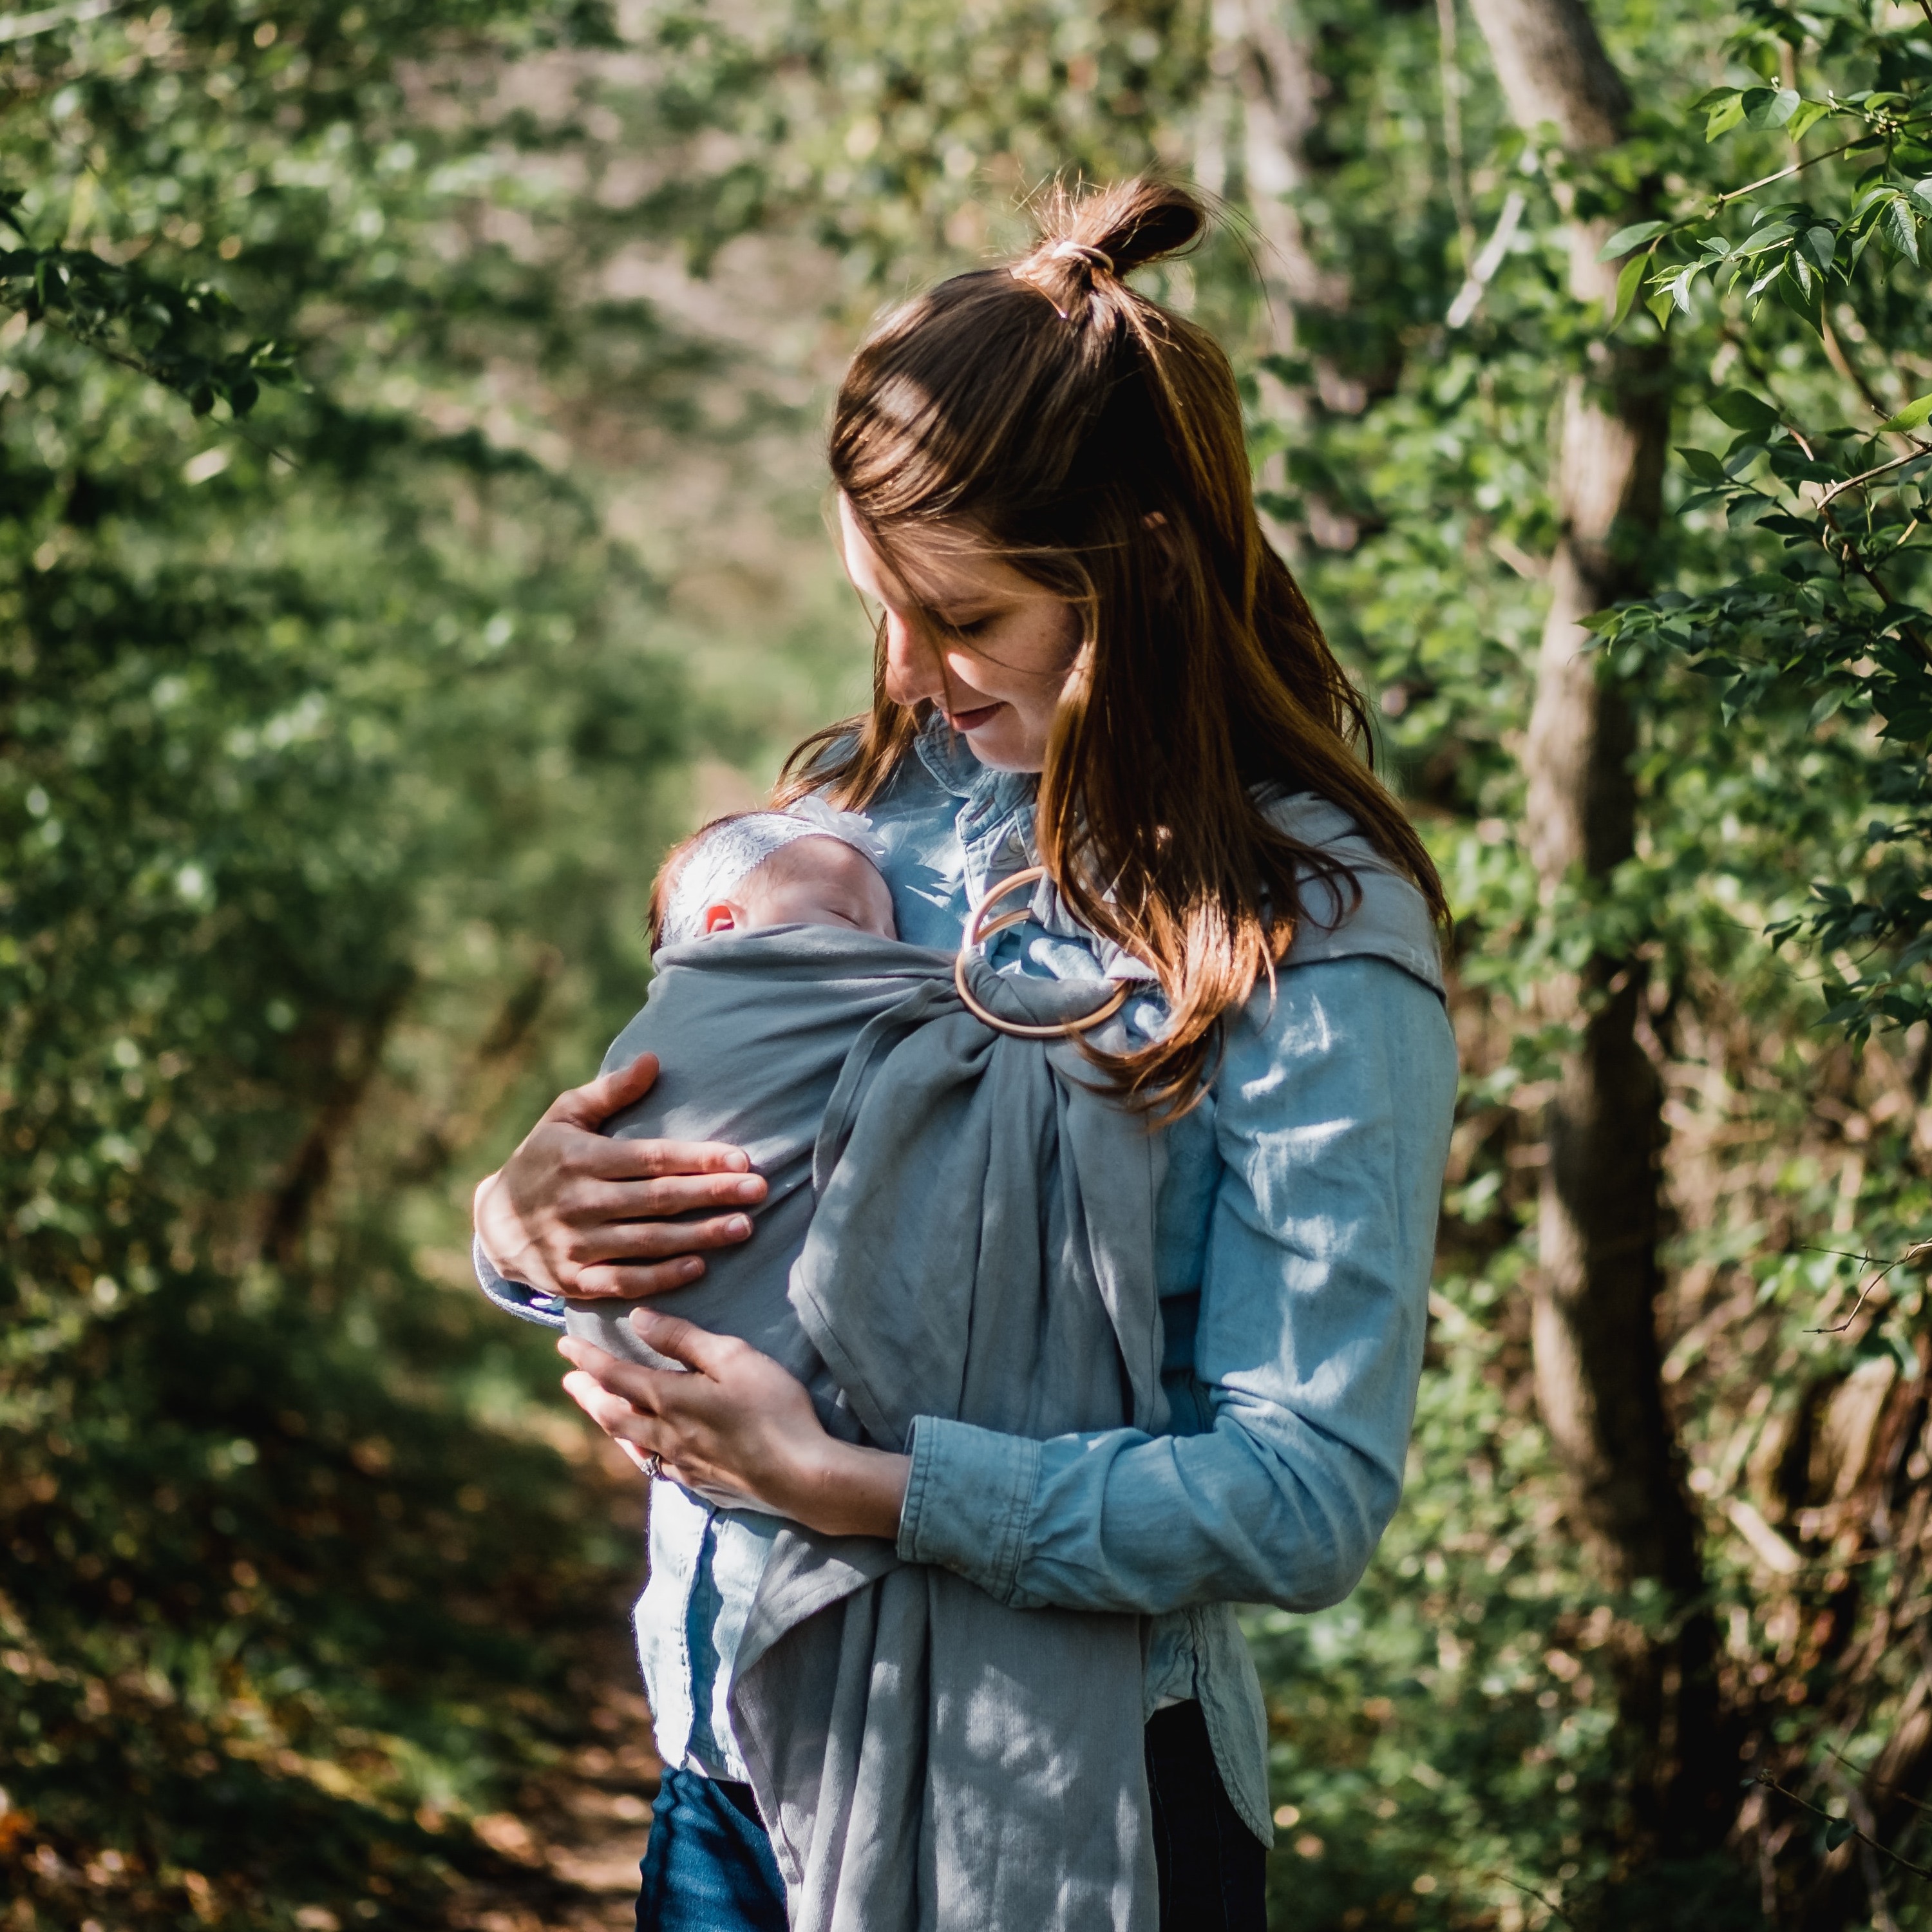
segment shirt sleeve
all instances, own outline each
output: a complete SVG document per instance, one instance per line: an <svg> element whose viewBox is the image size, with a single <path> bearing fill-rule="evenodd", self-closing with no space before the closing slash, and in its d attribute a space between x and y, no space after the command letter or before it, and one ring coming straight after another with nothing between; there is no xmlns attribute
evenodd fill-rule
<svg viewBox="0 0 1932 1932"><path fill-rule="evenodd" d="M1454 1038L1438 994L1384 959L1352 958L1292 969L1255 995L1229 1031L1215 1088L1220 1174L1206 1247L1194 1366L1211 1408L1212 1426L1198 1435L1153 1436L1128 1429L1031 1442L947 1420L920 1418L897 1546L902 1558L953 1569L1008 1606L1160 1613L1192 1605L1239 1600L1306 1611L1339 1602L1358 1582L1398 1502L1422 1358L1429 1280L1457 1076Z"/></svg>
<svg viewBox="0 0 1932 1932"><path fill-rule="evenodd" d="M508 1280L498 1272L482 1247L480 1238L472 1238L472 1264L480 1288L486 1296L500 1308L523 1319L561 1331L566 1326L563 1304L560 1298L545 1294L526 1285Z"/></svg>

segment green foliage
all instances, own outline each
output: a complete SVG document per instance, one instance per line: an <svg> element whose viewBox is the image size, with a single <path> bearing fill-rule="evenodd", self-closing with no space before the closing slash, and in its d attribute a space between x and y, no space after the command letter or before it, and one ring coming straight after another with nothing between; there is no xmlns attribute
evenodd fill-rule
<svg viewBox="0 0 1932 1932"><path fill-rule="evenodd" d="M1348 292L1294 318L1300 340L1252 392L1261 474L1316 609L1379 697L1386 756L1429 832L1455 905L1466 1094L1445 1202L1444 1274L1406 1510L1351 1604L1307 1623L1262 1619L1282 1794L1300 1814L1279 1856L1283 1923L1418 1925L1761 1923L1760 1883L1789 1910L1826 1850L1786 1800L1742 1798L1740 1834L1761 1833L1762 1879L1720 1864L1640 1892L1620 1860L1634 1735L1615 1726L1615 1627L1643 1610L1606 1594L1564 1533L1564 1493L1534 1418L1522 1280L1534 1259L1538 1107L1569 1032L1541 1017L1541 988L1598 953L1641 959L1652 978L1642 1038L1666 1087L1669 1287L1660 1310L1668 1390L1702 1507L1726 1691L1750 1755L1828 1810L1845 1804L1828 1744L1868 1766L1890 1736L1915 1671L1883 1634L1919 1599L1922 1556L1888 1553L1858 1502L1834 1502L1823 1419L1882 1384L1902 1431L1917 1428L1924 1299L1919 1263L1880 1272L1925 1234L1924 959L1924 672L1912 460L1818 508L1836 482L1900 455L1924 346L1923 302L1895 215L1866 218L1858 179L1888 153L1898 192L1916 164L1903 141L1807 171L1842 186L1841 214L1793 219L1789 184L1718 199L1790 164L1798 110L1752 95L1728 142L1707 142L1702 98L1720 80L1743 102L1771 20L1796 53L1804 96L1870 85L1875 58L1891 92L1916 92L1924 25L1868 26L1862 10L1745 13L1744 36L1721 9L1594 8L1640 106L1631 140L1591 167L1526 145L1510 127L1466 28L1460 110L1477 241L1520 196L1523 218L1468 322L1444 326L1467 272L1452 162L1417 102L1436 95L1437 22L1334 4L1310 12L1323 93L1300 211L1310 251ZM1565 386L1592 376L1609 331L1668 368L1680 458L1650 566L1661 594L1604 619L1604 662L1638 713L1642 808L1637 854L1600 886L1538 891L1519 763L1555 520L1549 466ZM1568 208L1610 230L1606 258L1628 253L1613 321L1569 296ZM1851 276L1805 311L1750 287L1773 266L1796 296L1819 281L1824 227ZM1927 1900L1903 1881L1890 1901L1900 1924L1924 1924ZM1722 233L1731 268L1714 281L1704 241ZM1832 1040L1844 1025L1868 1042L1862 1060Z"/></svg>
<svg viewBox="0 0 1932 1932"><path fill-rule="evenodd" d="M1716 194L1701 212L1672 224L1651 221L1610 238L1606 259L1647 242L1651 280L1660 321L1690 311L1700 277L1735 299L1736 320L1726 326L1755 388L1729 387L1706 399L1709 412L1736 433L1722 452L1689 446L1678 452L1694 485L1677 512L1694 529L1699 514L1780 539L1777 553L1760 545L1743 574L1604 616L1598 632L1628 669L1659 649L1677 651L1714 685L1725 723L1774 700L1780 686L1810 700L1809 726L1874 740L1862 784L1871 811L1862 856L1814 886L1812 904L1774 924L1774 939L1799 942L1833 963L1826 1018L1862 1040L1880 1019L1908 1025L1932 1013L1924 964L1932 950L1924 856L1932 824L1932 617L1925 612L1927 545L1921 536L1930 395L1892 406L1853 368L1840 337L1850 335L1868 362L1912 353L1922 333L1915 314L1921 231L1932 214L1925 83L1932 77L1932 31L1922 22L1877 29L1850 13L1811 21L1767 6L1750 10L1733 51L1774 69L1779 47L1816 63L1814 97L1792 87L1719 88L1700 99L1709 142L1736 130L1783 130L1796 154L1756 182ZM1762 200L1748 212L1734 204L1802 177L1810 200ZM1858 391L1862 424L1834 420L1842 370ZM1812 332L1796 334L1763 304L1772 294ZM1801 144L1814 128L1824 146L1808 154Z"/></svg>
<svg viewBox="0 0 1932 1932"><path fill-rule="evenodd" d="M464 1889L510 1869L470 1830L583 1726L585 1641L620 1616L635 1531L612 1535L574 1436L555 1422L549 1356L460 1286L461 1169L507 1096L527 1110L539 1038L580 1066L642 978L637 841L668 822L658 791L687 728L682 678L634 641L656 593L582 488L524 448L514 414L485 408L494 370L547 356L600 383L612 410L659 412L706 358L638 304L597 302L468 231L544 204L530 172L571 143L572 86L548 122L463 98L462 70L607 37L593 13L470 7L352 20L341 10L208 7L69 24L0 50L12 103L0 139L6 218L23 244L0 266L0 1536L10 1551L0 1610L0 1863L19 1924L350 1922L360 1900L399 1924L442 1923ZM614 370L622 334L646 354Z"/></svg>

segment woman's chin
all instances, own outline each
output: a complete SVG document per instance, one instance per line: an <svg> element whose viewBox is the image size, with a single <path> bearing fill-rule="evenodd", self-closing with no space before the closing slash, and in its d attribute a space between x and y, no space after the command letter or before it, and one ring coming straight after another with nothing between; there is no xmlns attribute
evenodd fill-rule
<svg viewBox="0 0 1932 1932"><path fill-rule="evenodd" d="M1017 735L1001 728L1006 721L998 718L983 729L963 733L968 747L980 764L992 770L1022 773L1037 773L1043 769L1043 753L1040 748L1018 742Z"/></svg>

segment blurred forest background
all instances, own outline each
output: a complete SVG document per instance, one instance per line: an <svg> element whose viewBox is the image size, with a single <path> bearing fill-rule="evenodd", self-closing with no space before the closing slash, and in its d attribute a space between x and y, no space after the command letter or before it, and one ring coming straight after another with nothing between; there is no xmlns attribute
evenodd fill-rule
<svg viewBox="0 0 1932 1932"><path fill-rule="evenodd" d="M1464 1084L1408 1500L1362 1589L1326 1615L1250 1618L1273 1713L1278 1923L1295 1928L1932 1927L1926 1240L1932 1149L1925 551L1932 350L1922 260L1932 190L1932 8L1862 0L728 0L26 1L0 28L0 1925L28 1928L623 1926L653 1774L622 1620L639 1568L638 1501L557 1394L548 1340L490 1312L468 1279L466 1193L556 1089L584 1076L644 989L643 896L662 841L759 791L798 735L862 700L868 652L825 540L819 436L840 361L882 302L1024 237L1025 196L1051 176L1168 168L1225 200L1221 236L1150 286L1218 329L1243 374L1270 527L1376 708L1384 758L1450 881Z"/></svg>

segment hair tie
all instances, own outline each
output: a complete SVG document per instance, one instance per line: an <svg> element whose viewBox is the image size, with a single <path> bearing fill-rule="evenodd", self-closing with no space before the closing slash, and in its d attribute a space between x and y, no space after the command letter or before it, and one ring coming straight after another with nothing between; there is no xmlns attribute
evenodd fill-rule
<svg viewBox="0 0 1932 1932"><path fill-rule="evenodd" d="M1106 252L1096 246L1070 239L1063 239L1054 243L1048 251L1050 257L1056 258L1076 257L1111 275L1114 272L1114 260Z"/></svg>

